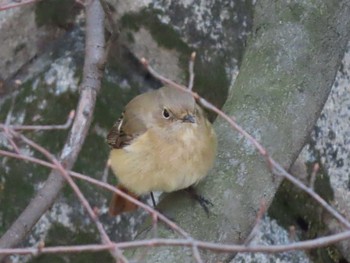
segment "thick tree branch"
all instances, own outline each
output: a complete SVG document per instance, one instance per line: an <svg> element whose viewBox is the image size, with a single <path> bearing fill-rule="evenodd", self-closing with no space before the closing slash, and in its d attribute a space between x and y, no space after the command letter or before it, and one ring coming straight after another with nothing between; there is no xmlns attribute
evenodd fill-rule
<svg viewBox="0 0 350 263"><path fill-rule="evenodd" d="M101 80L105 61L104 50L105 43L104 36L104 26L103 28L104 15L103 11L98 0L88 1L86 8L86 37L85 58L82 83L80 87L81 92L79 101L76 112L76 117L59 159L65 169L71 169L75 162L88 132L92 118L97 94L100 88ZM0 238L0 248L6 248L13 247L23 240L31 229L43 214L54 202L65 183L65 179L61 176L57 170L53 170L44 185L26 208L4 235Z"/></svg>

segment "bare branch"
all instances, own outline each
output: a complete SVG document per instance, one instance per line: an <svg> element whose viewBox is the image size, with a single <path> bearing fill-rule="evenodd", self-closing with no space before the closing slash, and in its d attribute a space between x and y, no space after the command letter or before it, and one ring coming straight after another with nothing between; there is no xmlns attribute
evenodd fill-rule
<svg viewBox="0 0 350 263"><path fill-rule="evenodd" d="M191 57L189 63L189 80L188 89L191 90L193 89L194 79L195 76L194 71L194 63L196 56L196 52L192 52Z"/></svg>
<svg viewBox="0 0 350 263"><path fill-rule="evenodd" d="M69 113L66 123L59 125L10 125L6 124L7 128L14 130L53 130L68 129L71 125L74 119L75 113L75 111L73 110ZM0 127L2 127L5 125L1 124L0 123Z"/></svg>
<svg viewBox="0 0 350 263"><path fill-rule="evenodd" d="M19 0L15 1L11 0L4 0L0 5L0 11L3 11L8 9L17 7L33 3L40 1L38 0Z"/></svg>
<svg viewBox="0 0 350 263"><path fill-rule="evenodd" d="M290 244L265 246L267 245L257 245L253 246L237 245L223 244L210 242L200 241L192 239L162 239L160 238L156 239L140 240L108 244L81 245L75 246L64 246L41 248L40 250L37 248L0 249L0 254L5 255L10 255L14 254L21 255L29 254L36 255L40 253L50 254L55 253L67 253L90 252L97 252L105 250L109 250L114 248L123 249L131 249L139 247L149 247L172 246L191 247L195 246L203 250L207 250L219 253L247 252L275 253L298 250L307 250L315 248L327 246L350 238L350 231L346 231L342 233L307 241L302 241Z"/></svg>
<svg viewBox="0 0 350 263"><path fill-rule="evenodd" d="M80 190L68 173L59 161L49 152L44 148L34 142L26 137L17 133L12 130L12 134L16 137L18 137L27 144L36 150L41 153L53 163L57 169L68 183L75 193L80 201L87 211L89 215L95 224L99 232L103 243L107 244L107 245L111 244L111 240L109 238L97 216ZM122 254L119 250L118 257Z"/></svg>
<svg viewBox="0 0 350 263"><path fill-rule="evenodd" d="M192 246L193 256L197 263L203 263L203 261L200 255L198 248L198 246L194 245Z"/></svg>
<svg viewBox="0 0 350 263"><path fill-rule="evenodd" d="M83 81L80 87L81 92L79 103L77 107L75 120L59 159L65 169L71 169L80 151L88 131L91 122L97 94L100 88L100 82L102 77L104 61L104 47L105 46L103 25L104 15L98 0L91 0L86 7L86 15L87 19L86 26L86 51L83 74ZM65 183L65 179L59 175L58 170L53 170L44 185L22 213L4 235L0 238L0 247L5 248L12 247L21 242L41 216L53 203Z"/></svg>
<svg viewBox="0 0 350 263"><path fill-rule="evenodd" d="M267 209L266 201L264 200L265 199L261 200L260 208L257 214L257 215L254 227L253 228L249 235L246 239L244 243L245 245L249 245L252 240L256 235L258 231L261 221Z"/></svg>
<svg viewBox="0 0 350 263"><path fill-rule="evenodd" d="M319 166L320 167L318 163L315 163L313 167L313 168L310 178L310 188L314 190L314 186L317 174L319 170Z"/></svg>

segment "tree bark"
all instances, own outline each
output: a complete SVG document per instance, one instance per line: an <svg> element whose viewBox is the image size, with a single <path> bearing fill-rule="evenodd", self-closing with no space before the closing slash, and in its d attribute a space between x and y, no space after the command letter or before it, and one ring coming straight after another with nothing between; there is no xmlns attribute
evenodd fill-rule
<svg viewBox="0 0 350 263"><path fill-rule="evenodd" d="M308 1L272 1L265 0L256 2L253 32L244 56L238 77L223 108L224 112L235 117L238 123L266 147L270 155L286 168L290 167L298 155L316 121L329 93L350 34L349 1L328 0ZM272 176L267 167L263 157L256 153L253 147L232 129L225 121L218 119L214 125L218 135L219 149L215 167L205 181L198 186L199 193L214 203L209 218L200 206L189 199L186 193L180 192L165 195L158 208L197 239L226 243L240 243L247 237L253 225L262 199L270 204L281 180ZM143 262L185 262L193 262L191 250L185 248L147 248L147 253ZM201 255L206 262L214 262L228 260L233 256L203 252ZM159 236L170 238L176 235L165 226L158 226ZM151 238L153 234L148 224L139 238ZM131 252L135 255L145 252L141 249Z"/></svg>

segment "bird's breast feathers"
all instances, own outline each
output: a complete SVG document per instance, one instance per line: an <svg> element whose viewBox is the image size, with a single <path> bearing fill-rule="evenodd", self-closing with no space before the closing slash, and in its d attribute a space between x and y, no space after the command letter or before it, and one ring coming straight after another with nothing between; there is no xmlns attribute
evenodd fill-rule
<svg viewBox="0 0 350 263"><path fill-rule="evenodd" d="M150 128L144 133L133 140L131 144L121 149L113 149L110 156L111 164L113 170L121 184L137 194L144 194L151 191L162 191L169 192L185 188L197 182L204 177L212 166L215 157L216 149L216 139L214 131L209 123L202 123L202 125L194 124L187 124L182 126L178 131L174 132L161 130L156 128Z"/></svg>

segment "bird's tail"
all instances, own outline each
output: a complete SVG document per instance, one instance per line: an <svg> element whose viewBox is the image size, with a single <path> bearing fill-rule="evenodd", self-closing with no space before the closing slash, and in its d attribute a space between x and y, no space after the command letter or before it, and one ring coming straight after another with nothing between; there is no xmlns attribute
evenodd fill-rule
<svg viewBox="0 0 350 263"><path fill-rule="evenodd" d="M109 206L109 214L112 216L116 216L124 212L128 212L136 210L138 207L137 205L119 195L115 193L114 192ZM139 199L139 197L122 186L121 185L117 185L116 187L129 195L137 199Z"/></svg>

